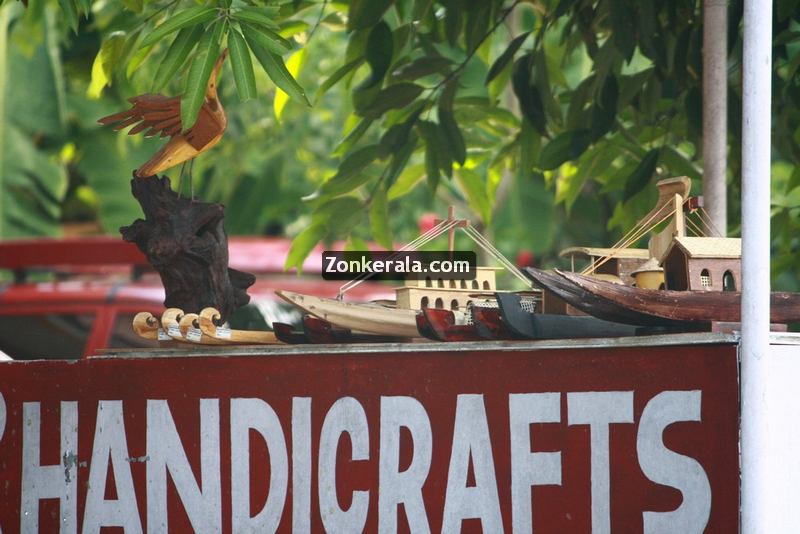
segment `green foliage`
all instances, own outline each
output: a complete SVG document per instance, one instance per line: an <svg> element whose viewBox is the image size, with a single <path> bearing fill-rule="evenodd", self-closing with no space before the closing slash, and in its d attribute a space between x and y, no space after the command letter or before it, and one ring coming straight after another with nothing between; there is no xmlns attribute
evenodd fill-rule
<svg viewBox="0 0 800 534"><path fill-rule="evenodd" d="M186 124L195 119L214 60L224 46L230 50L229 83L219 84L230 121L224 142L195 163L202 197L228 202L227 223L232 232L259 232L276 220L297 237L286 266L298 266L318 241L349 237L349 242L409 240L416 234L415 217L454 203L509 255L524 247L544 258L571 244L609 245L651 207L655 180L680 174L701 180L701 2L640 0L481 0L350 0L346 2L219 0L203 3L180 0L128 1L121 4L69 0L57 22L81 30L75 35L61 31L61 53L69 70L70 87L58 89L58 45L33 46L18 36L13 46L51 68L14 73L14 79L26 79L28 95L5 91L14 124L46 159L70 175L70 188L85 183L103 188L99 195L101 220L114 221L104 204L124 201L128 191L109 187L139 163L138 151L151 147L77 121L68 125L65 115L95 117L121 106L125 98L154 88L177 95L183 82L182 114ZM800 167L800 15L793 0L778 0L775 4L773 102L775 177L773 181L773 246L778 285L795 288L800 277L798 230L799 174L790 169ZM730 5L729 66L730 221L739 220L741 0ZM262 98L278 93L276 87L290 96L278 126ZM33 37L42 24L34 2L19 24ZM283 59L300 48L308 58L299 72L289 71ZM81 59L88 50L96 55L90 103L85 99L90 65ZM69 141L78 151L70 162L53 157ZM110 173L90 153L97 147L109 153ZM311 111L304 87L316 97ZM81 24L79 16L88 14L91 24ZM40 124L38 134L25 126Z"/></svg>

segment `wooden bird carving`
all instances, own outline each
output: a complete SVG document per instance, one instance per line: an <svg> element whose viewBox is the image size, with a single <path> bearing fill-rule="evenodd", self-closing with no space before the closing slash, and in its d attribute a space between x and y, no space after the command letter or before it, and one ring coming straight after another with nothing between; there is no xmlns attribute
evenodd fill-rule
<svg viewBox="0 0 800 534"><path fill-rule="evenodd" d="M127 135L133 135L146 130L145 137L151 137L157 135L161 137L169 136L170 140L145 163L135 171L136 176L141 177L151 176L189 160L210 149L219 142L227 126L227 118L218 97L216 88L218 74L227 55L227 48L217 60L208 83L204 102L201 107L195 124L185 132L181 120L180 96L169 97L159 94L146 94L133 97L128 100L132 105L131 109L101 118L98 122L105 125L114 124L114 131L133 125Z"/></svg>

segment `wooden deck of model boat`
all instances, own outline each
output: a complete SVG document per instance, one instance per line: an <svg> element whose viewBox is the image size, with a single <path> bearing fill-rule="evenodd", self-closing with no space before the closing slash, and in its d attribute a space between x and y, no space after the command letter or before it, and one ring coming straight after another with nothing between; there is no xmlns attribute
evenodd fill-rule
<svg viewBox="0 0 800 534"><path fill-rule="evenodd" d="M624 311L627 317L631 311L639 317L639 321L630 324L665 324L658 321L703 322L721 321L728 322L739 322L741 318L741 293L728 291L688 291L650 290L614 284L573 273L557 271L556 274L575 288L574 294L582 294L603 305L593 307L592 315L603 318L611 318L595 312L609 310L609 315L617 317L617 311ZM772 323L789 323L800 322L800 294L775 292L771 294L770 317Z"/></svg>

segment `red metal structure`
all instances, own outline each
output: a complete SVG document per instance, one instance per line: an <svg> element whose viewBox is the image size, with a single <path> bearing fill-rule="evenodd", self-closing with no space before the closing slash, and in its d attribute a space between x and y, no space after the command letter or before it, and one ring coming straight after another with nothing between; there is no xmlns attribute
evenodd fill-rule
<svg viewBox="0 0 800 534"><path fill-rule="evenodd" d="M64 357L93 356L99 348L148 346L147 342L133 335L130 326L133 314L145 310L159 316L163 309L164 292L159 279L136 246L113 237L20 240L0 242L0 270L12 271L15 283L0 284L0 349L15 357ZM316 278L283 272L283 264L291 242L281 238L232 238L229 243L230 267L257 274L257 282L249 291L255 305L277 307L281 301L274 296L274 290L280 288L323 296L335 295L339 285ZM358 299L386 298L391 292L387 286L368 282L354 291L351 297ZM321 246L304 263L304 273L318 273L321 268ZM45 272L48 281L34 281Z"/></svg>

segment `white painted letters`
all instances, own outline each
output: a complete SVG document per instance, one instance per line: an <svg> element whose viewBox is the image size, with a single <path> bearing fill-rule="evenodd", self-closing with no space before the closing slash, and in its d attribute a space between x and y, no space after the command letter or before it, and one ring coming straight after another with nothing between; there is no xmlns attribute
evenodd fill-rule
<svg viewBox="0 0 800 534"><path fill-rule="evenodd" d="M348 433L352 444L352 460L356 461L369 459L369 434L367 418L362 406L357 400L351 397L343 397L336 401L326 415L321 432L318 461L318 481L320 512L326 532L334 533L363 533L369 506L369 490L353 491L351 505L347 511L339 508L336 490L336 459L339 439L342 433Z"/></svg>
<svg viewBox="0 0 800 534"><path fill-rule="evenodd" d="M429 418L422 404L412 397L381 397L379 470L379 532L388 534L397 532L398 505L403 504L411 533L429 533L430 529L422 493L422 488L428 476L432 457L432 432ZM406 427L410 432L413 444L413 455L409 467L400 473L400 427Z"/></svg>
<svg viewBox="0 0 800 534"><path fill-rule="evenodd" d="M568 423L572 425L590 425L591 483L591 500L592 534L603 534L611 532L610 515L610 472L609 449L609 423L633 423L633 391L612 392L593 392L567 393Z"/></svg>
<svg viewBox="0 0 800 534"><path fill-rule="evenodd" d="M666 427L675 422L701 420L701 391L665 391L652 398L645 407L640 420L637 439L637 453L642 471L653 482L676 488L683 494L683 502L676 510L668 512L643 512L644 533L674 532L679 533L700 533L704 531L709 518L711 505L711 489L704 469L695 459L675 453L664 446L662 435Z"/></svg>
<svg viewBox="0 0 800 534"><path fill-rule="evenodd" d="M41 440L41 406L39 402L23 402L22 486L21 493L20 530L23 534L39 532L39 500L55 498L60 500L60 534L77 534L78 418L78 402L60 402L60 464L40 466Z"/></svg>
<svg viewBox="0 0 800 534"><path fill-rule="evenodd" d="M501 533L503 530L489 430L483 399L483 395L465 394L458 395L444 509L442 533L461 532L461 524L464 519L480 518L483 532ZM467 481L470 457L472 461L476 485L472 487L467 487Z"/></svg>
<svg viewBox="0 0 800 534"><path fill-rule="evenodd" d="M82 534L99 533L101 528L107 526L122 526L126 534L141 534L142 530L130 466L123 416L123 402L117 401L99 401L90 467L88 487L83 519ZM117 498L113 500L104 500L109 459L113 470Z"/></svg>
<svg viewBox="0 0 800 534"><path fill-rule="evenodd" d="M532 521L531 490L532 485L561 485L561 452L531 452L530 425L534 423L558 423L560 419L560 392L544 393L514 394L509 395L509 404L511 455L512 523L514 533L529 533L533 531Z"/></svg>
<svg viewBox="0 0 800 534"><path fill-rule="evenodd" d="M201 491L194 476L168 405L165 400L148 400L147 405L147 490L147 522L148 534L168 533L167 490L167 470L169 472L195 532L209 534L221 532L220 434L219 421L219 399L200 399L200 411Z"/></svg>
<svg viewBox="0 0 800 534"><path fill-rule="evenodd" d="M284 434L277 415L270 405L261 399L250 398L246 399L234 398L231 402L231 479L232 525L233 532L267 533L276 531L283 513L288 482L288 458ZM253 429L264 438L269 452L270 470L270 482L266 501L261 511L251 518L250 509L250 429Z"/></svg>

